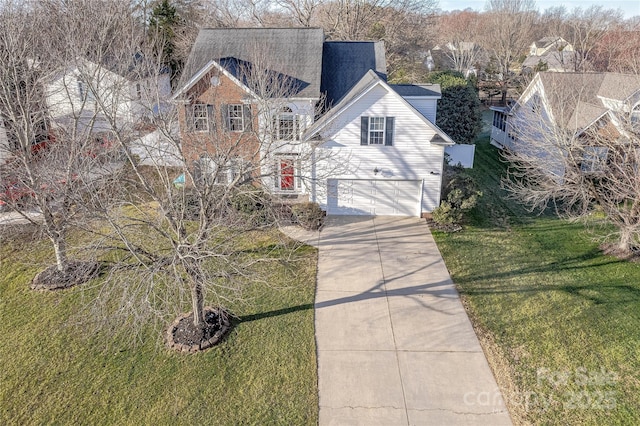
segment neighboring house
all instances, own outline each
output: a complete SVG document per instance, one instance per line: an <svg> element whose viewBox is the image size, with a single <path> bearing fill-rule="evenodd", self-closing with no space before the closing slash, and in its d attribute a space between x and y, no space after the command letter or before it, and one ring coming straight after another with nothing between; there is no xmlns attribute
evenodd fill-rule
<svg viewBox="0 0 640 426"><path fill-rule="evenodd" d="M516 150L526 149L526 143L520 143L518 135L525 129L538 129L542 131L545 127L558 126L569 134L579 138L588 129L605 129L609 132L624 134L620 124L622 119L631 116L640 122L640 78L635 75L612 73L561 73L541 72L534 77L517 102L505 108L491 107L494 112L491 136L491 143L501 148ZM536 130L525 130L531 132Z"/></svg>
<svg viewBox="0 0 640 426"><path fill-rule="evenodd" d="M102 108L109 110L109 114L116 114L118 125L131 127L165 107L156 103L158 98L168 100L171 94L170 77L168 70L154 77L143 77L131 79L122 76L104 66L100 66L88 60L80 59L77 64L62 70L52 77L46 89L48 113L53 124L68 125L73 123L84 129L90 127L92 132L107 131L110 127L102 112ZM104 107L98 106L97 98L104 102Z"/></svg>
<svg viewBox="0 0 640 426"><path fill-rule="evenodd" d="M471 76L477 76L477 68L478 64L481 60L484 53L479 45L474 42L459 41L457 42L449 42L441 46L435 46L429 53L432 62L436 69L449 69L461 72L467 79Z"/></svg>
<svg viewBox="0 0 640 426"><path fill-rule="evenodd" d="M224 183L242 174L243 165L249 165L267 190L284 197L317 201L330 214L403 215L417 216L432 211L439 203L445 145L454 144L435 124L436 105L441 93L438 85L390 85L386 83L386 64L383 45L378 42L325 42L323 29L209 29L201 30L190 54L179 89L174 96L179 105L180 134L187 162L199 169L202 174L215 173L215 182ZM252 78L257 74L262 75L261 82ZM286 87L277 88L282 81Z"/></svg>
<svg viewBox="0 0 640 426"><path fill-rule="evenodd" d="M522 65L522 69L523 73L530 73L540 71L563 72L569 72L575 70L575 52L572 45L561 37L555 36L545 37L535 42L530 46L529 55L524 61Z"/></svg>

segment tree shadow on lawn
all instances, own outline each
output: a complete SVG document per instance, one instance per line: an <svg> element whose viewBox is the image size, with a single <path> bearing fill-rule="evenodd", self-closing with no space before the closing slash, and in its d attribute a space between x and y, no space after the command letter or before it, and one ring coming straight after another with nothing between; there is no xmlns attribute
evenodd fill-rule
<svg viewBox="0 0 640 426"><path fill-rule="evenodd" d="M309 304L304 304L285 308L264 312L241 316L234 321L240 323L255 321L278 316L285 315L295 312L313 309L314 305L313 303L307 303Z"/></svg>
<svg viewBox="0 0 640 426"><path fill-rule="evenodd" d="M531 265L508 271L473 275L466 277L457 277L455 280L459 287L461 294L472 296L481 295L519 293L541 293L555 291L560 291L587 299L595 304L616 303L640 303L640 287L620 282L613 278L608 277L609 273L605 271L600 272L597 268L608 267L612 265L624 264L628 266L629 262L611 257L604 256L599 249L594 249L581 255L541 264ZM532 275L561 273L565 271L588 271L592 269L590 276L594 278L593 283L557 284L552 282L531 284L525 282L520 285L516 284L518 278ZM477 285L487 281L494 282L500 280L500 285ZM596 297L598 295L607 293L607 297ZM593 262L594 258L599 260Z"/></svg>

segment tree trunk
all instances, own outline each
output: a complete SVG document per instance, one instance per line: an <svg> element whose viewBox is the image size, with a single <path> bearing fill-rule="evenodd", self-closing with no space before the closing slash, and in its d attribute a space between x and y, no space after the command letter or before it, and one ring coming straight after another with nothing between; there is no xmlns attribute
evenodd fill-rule
<svg viewBox="0 0 640 426"><path fill-rule="evenodd" d="M66 249L66 244L64 238L56 237L50 237L53 244L56 258L57 269L62 272L65 271L68 265L68 261Z"/></svg>
<svg viewBox="0 0 640 426"><path fill-rule="evenodd" d="M200 326L204 324L204 301L202 285L199 281L192 281L191 292L192 299L193 321L195 326Z"/></svg>
<svg viewBox="0 0 640 426"><path fill-rule="evenodd" d="M622 254L622 252L627 253L631 252L632 246L632 232L624 228L620 228L620 238L618 244L618 249Z"/></svg>

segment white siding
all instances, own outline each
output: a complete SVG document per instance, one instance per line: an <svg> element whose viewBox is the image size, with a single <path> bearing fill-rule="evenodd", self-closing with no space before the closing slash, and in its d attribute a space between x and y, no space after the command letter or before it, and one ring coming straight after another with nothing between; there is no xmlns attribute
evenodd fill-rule
<svg viewBox="0 0 640 426"><path fill-rule="evenodd" d="M277 158L282 157L298 158L301 167L297 176L300 180L300 186L295 192L299 194L310 194L313 186L312 175L313 153L310 144L299 141L272 141L272 134L269 126L276 108L287 106L297 115L303 130L312 124L315 112L315 105L318 99L293 99L281 105L281 101L276 101L278 107L264 107L265 111L260 115L260 138L262 142L261 167L262 182L265 187L271 190L276 188L274 177L277 171L275 167Z"/></svg>
<svg viewBox="0 0 640 426"><path fill-rule="evenodd" d="M78 77L78 69L72 69L65 72L47 86L47 102L51 118L55 121L62 124L71 124L71 120L78 120L77 124L82 130L84 126L89 126L94 116L97 120L92 129L99 131L108 129L108 125L104 122L104 118L95 102L88 96L82 99ZM123 78L109 71L90 64L84 72L84 76L90 76L93 80L90 85L85 86L87 90L91 86L96 89L99 97L103 100L105 108L112 114L116 114L116 121L123 125L130 125L133 119L131 108L132 97L130 91L130 83Z"/></svg>
<svg viewBox="0 0 640 426"><path fill-rule="evenodd" d="M433 123L435 123L436 119L437 111L437 100L435 99L416 98L408 97L403 98L407 101L417 110Z"/></svg>
<svg viewBox="0 0 640 426"><path fill-rule="evenodd" d="M338 117L323 136L323 143L317 151L317 164L315 176L317 182L316 199L321 205L326 206L326 182L327 178L340 179L377 179L400 180L424 180L423 211L430 211L439 204L441 179L443 165L444 147L430 143L430 139L434 136L435 130L422 121L396 94L387 92L382 86L376 86L359 99ZM360 116L395 117L393 146L370 145L360 146Z"/></svg>

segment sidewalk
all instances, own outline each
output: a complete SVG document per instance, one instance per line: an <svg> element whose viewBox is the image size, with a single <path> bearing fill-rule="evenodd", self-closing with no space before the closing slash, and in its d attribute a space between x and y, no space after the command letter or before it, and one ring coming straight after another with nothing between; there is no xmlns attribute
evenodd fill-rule
<svg viewBox="0 0 640 426"><path fill-rule="evenodd" d="M416 218L373 217L329 217L319 239L318 285L315 304L319 381L320 425L374 425L511 424L500 392L439 252L425 222Z"/></svg>

